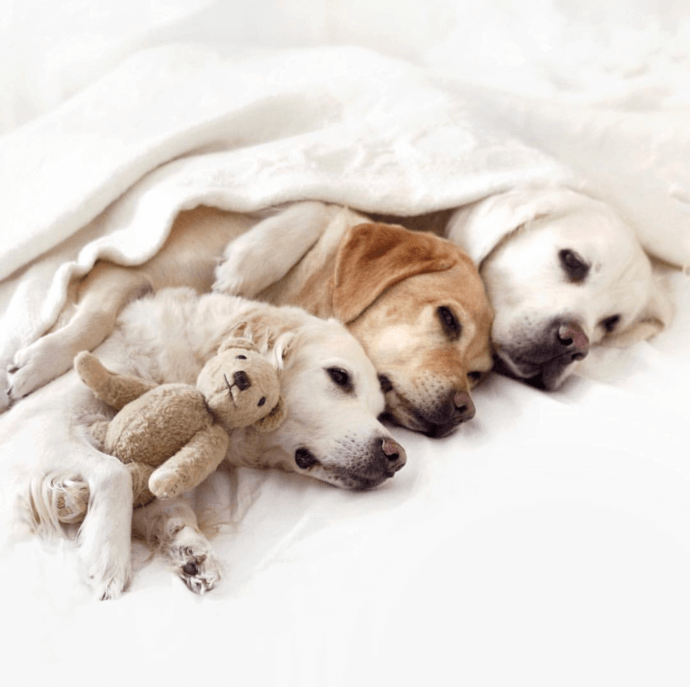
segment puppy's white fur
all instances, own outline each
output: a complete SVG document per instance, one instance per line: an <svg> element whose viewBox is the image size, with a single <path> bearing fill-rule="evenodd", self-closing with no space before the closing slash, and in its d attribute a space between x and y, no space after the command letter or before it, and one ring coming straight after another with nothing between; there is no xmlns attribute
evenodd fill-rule
<svg viewBox="0 0 690 687"><path fill-rule="evenodd" d="M671 320L672 306L662 280L655 275L650 258L642 248L632 228L607 204L566 188L539 187L519 189L496 195L456 211L448 224L446 236L466 250L478 266L494 310L492 340L496 353L511 373L520 378L537 377L540 372L538 365L527 363L534 350L549 345L548 337L553 337L553 322L573 322L581 329L591 346L625 346L658 333ZM588 275L580 282L569 280L559 259L561 250L572 250L589 265ZM546 388L556 388L583 363L574 360L545 380ZM618 320L610 332L605 324L614 315Z"/></svg>
<svg viewBox="0 0 690 687"><path fill-rule="evenodd" d="M376 418L385 407L375 369L358 343L338 321L317 319L298 308L279 308L219 294L197 295L192 289L166 289L131 304L120 315L113 333L95 352L115 372L135 374L162 383L174 381L194 383L201 368L228 335L239 333L252 339L277 367L289 415L277 431L264 434L250 427L232 432L228 460L234 464L289 469L346 488L370 488L383 482L405 463L405 453ZM78 532L78 550L84 572L101 599L119 597L130 576L130 533L132 522L132 483L125 465L93 448L87 427L95 420L112 414L69 372L10 410L0 426L0 439L9 453L29 449L32 456L18 456L23 467L20 512L35 530L50 537L62 532L61 521L78 520L63 511L81 507L75 493L88 494L88 509ZM214 586L220 569L189 508L180 503L156 503L148 510L137 511L134 525L150 539L159 543L189 587L199 592ZM294 452L306 448L316 462L300 467ZM348 375L347 389L337 383L329 372L332 368Z"/></svg>

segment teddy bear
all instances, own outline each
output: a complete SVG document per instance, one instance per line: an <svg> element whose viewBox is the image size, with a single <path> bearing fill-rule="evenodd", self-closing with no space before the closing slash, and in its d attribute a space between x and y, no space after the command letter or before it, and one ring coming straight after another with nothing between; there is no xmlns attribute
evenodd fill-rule
<svg viewBox="0 0 690 687"><path fill-rule="evenodd" d="M119 411L111 420L95 422L90 431L100 450L115 456L127 465L132 475L135 507L146 504L155 498L171 498L198 485L217 468L224 458L229 444L229 430L251 425L260 431L271 431L280 425L287 413L276 370L249 340L232 337L222 344L217 353L204 365L194 385L179 383L158 384L142 378L114 373L107 369L96 356L86 351L76 355L75 368L83 383L91 389L95 396Z"/></svg>

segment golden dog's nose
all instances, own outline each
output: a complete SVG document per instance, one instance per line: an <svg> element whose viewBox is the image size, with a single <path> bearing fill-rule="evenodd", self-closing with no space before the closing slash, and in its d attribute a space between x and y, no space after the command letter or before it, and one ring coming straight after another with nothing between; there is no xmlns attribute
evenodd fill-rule
<svg viewBox="0 0 690 687"><path fill-rule="evenodd" d="M458 419L462 422L470 420L475 416L476 410L473 402L469 394L464 391L454 393L453 402L456 411L455 414Z"/></svg>

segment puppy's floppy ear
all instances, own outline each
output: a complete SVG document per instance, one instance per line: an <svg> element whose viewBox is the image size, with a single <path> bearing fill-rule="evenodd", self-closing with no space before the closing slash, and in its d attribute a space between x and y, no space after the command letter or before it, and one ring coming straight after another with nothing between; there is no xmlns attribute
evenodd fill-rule
<svg viewBox="0 0 690 687"><path fill-rule="evenodd" d="M410 231L395 225L372 223L363 223L350 228L341 240L336 259L332 303L334 316L345 324L354 320L388 288L408 278L419 274L442 271L450 268L458 261L453 253L453 247L434 235Z"/></svg>
<svg viewBox="0 0 690 687"><path fill-rule="evenodd" d="M582 195L561 186L526 186L490 196L484 199L462 207L453 214L448 224L447 237L466 251L478 267L500 242L527 222L542 217L563 212L568 209L582 204Z"/></svg>
<svg viewBox="0 0 690 687"><path fill-rule="evenodd" d="M673 298L667 276L664 272L658 272L656 267L653 278L652 289L649 299L635 321L623 330L605 338L602 344L612 347L627 347L637 342L651 338L664 330L672 320L674 312Z"/></svg>
<svg viewBox="0 0 690 687"><path fill-rule="evenodd" d="M273 349L277 340L280 336L294 327L294 323L285 312L272 306L257 302L255 307L244 314L243 320L233 327L230 336L245 338L260 352L266 354Z"/></svg>
<svg viewBox="0 0 690 687"><path fill-rule="evenodd" d="M277 403L268 415L253 424L252 426L261 432L270 432L275 430L280 426L287 416L287 405L284 398L281 396Z"/></svg>
<svg viewBox="0 0 690 687"><path fill-rule="evenodd" d="M231 348L239 348L258 352L258 347L253 342L248 339L243 337L230 336L222 342L217 352L220 353Z"/></svg>

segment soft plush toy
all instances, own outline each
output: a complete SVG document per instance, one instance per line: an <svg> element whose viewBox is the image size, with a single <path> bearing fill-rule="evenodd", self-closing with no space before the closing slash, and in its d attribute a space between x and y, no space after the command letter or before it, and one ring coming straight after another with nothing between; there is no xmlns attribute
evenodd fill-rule
<svg viewBox="0 0 690 687"><path fill-rule="evenodd" d="M232 338L227 340L201 370L195 386L177 383L160 385L145 379L113 373L104 367L97 357L85 351L75 357L75 368L82 380L98 398L119 411L112 420L95 423L91 429L100 449L128 464L133 480L135 506L144 505L155 498L171 498L199 484L216 469L225 457L229 442L227 430L252 425L262 431L271 431L281 423L286 414L285 402L280 398L280 388L276 370L247 339Z"/></svg>

